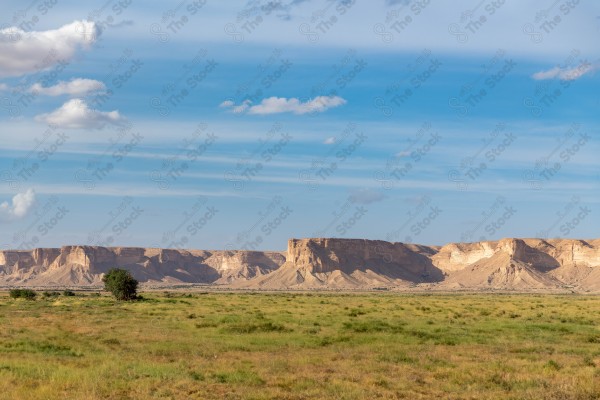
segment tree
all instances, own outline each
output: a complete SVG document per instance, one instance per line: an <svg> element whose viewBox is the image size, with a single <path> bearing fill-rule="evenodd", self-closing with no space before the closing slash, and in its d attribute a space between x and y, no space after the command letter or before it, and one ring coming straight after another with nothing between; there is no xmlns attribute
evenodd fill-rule
<svg viewBox="0 0 600 400"><path fill-rule="evenodd" d="M105 290L111 292L117 300L123 300L127 301L137 299L137 291L138 281L134 279L130 272L126 270L117 268L113 268L106 273L102 279L105 285Z"/></svg>

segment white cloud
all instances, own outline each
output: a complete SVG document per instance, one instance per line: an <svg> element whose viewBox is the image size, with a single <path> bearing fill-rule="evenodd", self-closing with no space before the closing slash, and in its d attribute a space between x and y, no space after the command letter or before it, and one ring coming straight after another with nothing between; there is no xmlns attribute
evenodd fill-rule
<svg viewBox="0 0 600 400"><path fill-rule="evenodd" d="M15 77L47 69L61 62L68 62L75 54L78 49L88 49L96 40L100 30L94 22L86 21L75 21L54 30L27 32L17 27L10 27L0 30L0 77Z"/></svg>
<svg viewBox="0 0 600 400"><path fill-rule="evenodd" d="M260 104L249 108L248 113L261 115L268 114L291 112L295 114L304 114L312 112L322 112L328 110L326 109L337 107L346 103L346 100L337 96L320 96L308 101L302 102L296 98L292 98L288 99L284 98L271 97L263 100Z"/></svg>
<svg viewBox="0 0 600 400"><path fill-rule="evenodd" d="M5 84L3 83L0 83L0 91L6 91L10 88Z"/></svg>
<svg viewBox="0 0 600 400"><path fill-rule="evenodd" d="M126 122L125 118L121 116L119 111L103 112L89 108L86 102L81 99L72 99L65 103L61 107L50 113L43 114L36 116L36 121L46 123L50 125L54 125L60 128L85 129L102 129L108 124L123 126Z"/></svg>
<svg viewBox="0 0 600 400"><path fill-rule="evenodd" d="M580 65L572 68L565 68L555 67L549 70L537 72L532 75L532 78L536 80L540 80L557 79L570 81L571 80L575 80L580 78L586 74L595 70L599 67L595 66L588 62L584 62Z"/></svg>
<svg viewBox="0 0 600 400"><path fill-rule="evenodd" d="M41 95L53 96L68 95L76 97L83 96L96 92L103 91L107 88L104 83L94 80L77 78L79 79L73 79L69 82L59 81L56 85L48 87L43 87L39 82L30 87L29 92L35 93Z"/></svg>
<svg viewBox="0 0 600 400"><path fill-rule="evenodd" d="M329 145L334 144L336 142L336 138L334 137L328 137L328 139L327 137L323 143Z"/></svg>
<svg viewBox="0 0 600 400"><path fill-rule="evenodd" d="M318 96L316 98L303 102L296 98L287 98L271 97L262 100L260 104L252 105L251 100L246 100L241 104L236 106L232 101L226 101L220 104L220 107L229 108L235 113L244 113L256 115L264 115L282 113L292 113L300 115L315 112L323 112L331 108L334 108L346 104L346 100L337 96Z"/></svg>
<svg viewBox="0 0 600 400"><path fill-rule="evenodd" d="M18 219L25 217L35 203L35 193L33 189L29 189L25 192L16 194L12 199L11 203L6 201L0 204L0 220L7 221Z"/></svg>
<svg viewBox="0 0 600 400"><path fill-rule="evenodd" d="M241 104L236 106L234 102L230 100L227 100L222 102L219 106L219 107L224 108L230 108L233 113L239 114L245 112L250 106L252 102L249 100L244 100Z"/></svg>
<svg viewBox="0 0 600 400"><path fill-rule="evenodd" d="M250 106L252 102L249 100L244 100L242 104L237 106L234 106L231 110L235 113L242 113L246 111Z"/></svg>
<svg viewBox="0 0 600 400"><path fill-rule="evenodd" d="M219 107L223 108L227 108L232 107L236 104L234 102L230 100L225 100L227 101L223 101L219 106Z"/></svg>

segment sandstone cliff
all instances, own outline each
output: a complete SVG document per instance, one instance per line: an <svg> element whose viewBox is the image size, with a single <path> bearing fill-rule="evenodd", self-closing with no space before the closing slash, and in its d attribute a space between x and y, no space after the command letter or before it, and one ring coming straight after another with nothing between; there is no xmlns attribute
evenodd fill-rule
<svg viewBox="0 0 600 400"><path fill-rule="evenodd" d="M281 268L266 276L246 282L238 282L238 287L253 287L271 289L348 288L371 288L385 286L405 286L417 283L442 281L443 277L442 271L434 266L429 257L437 251L432 247L358 239L320 239L291 239L288 243L287 261Z"/></svg>
<svg viewBox="0 0 600 400"><path fill-rule="evenodd" d="M248 279L271 272L285 262L285 256L281 253L276 252L184 250L145 248L110 248L90 246L65 246L59 249L36 249L29 251L0 251L0 285L53 286L90 286L102 285L102 275L112 267L120 267L130 270L136 279L143 283L154 284L197 283L215 284L230 283L238 279Z"/></svg>
<svg viewBox="0 0 600 400"><path fill-rule="evenodd" d="M86 246L65 246L59 249L36 249L29 251L0 251L0 286L100 286L103 274L111 267L121 267L130 270L141 283L160 286L187 283L225 285L229 287L265 289L370 289L384 287L400 289L410 287L447 290L458 289L571 289L585 291L600 291L600 240L542 239L506 239L473 243L453 243L440 247L357 239L316 239L289 239L287 252L181 250L148 248L110 248Z"/></svg>
<svg viewBox="0 0 600 400"><path fill-rule="evenodd" d="M448 276L444 281L444 285L449 287L510 289L561 288L572 287L584 290L596 290L594 286L599 283L594 277L600 268L600 249L598 241L590 241L562 239L503 239L499 241L462 244L450 244L442 247L438 253L432 257L433 264L443 270Z"/></svg>

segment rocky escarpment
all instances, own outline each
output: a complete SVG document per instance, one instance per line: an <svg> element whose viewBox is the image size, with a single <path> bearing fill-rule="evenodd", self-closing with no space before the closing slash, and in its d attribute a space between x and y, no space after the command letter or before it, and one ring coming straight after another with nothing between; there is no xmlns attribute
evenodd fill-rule
<svg viewBox="0 0 600 400"><path fill-rule="evenodd" d="M446 290L463 289L489 289L518 290L561 289L600 290L600 241L591 241L559 239L550 240L536 239L506 239L473 243L452 243L442 247L437 247L354 239L291 239L288 244L288 255L286 263L269 275L250 280L236 282L236 286L269 289L306 289L315 288L364 289L380 287L398 288L415 287Z"/></svg>
<svg viewBox="0 0 600 400"><path fill-rule="evenodd" d="M435 248L401 243L355 239L333 239L319 238L317 239L291 239L288 243L287 261L281 268L266 276L246 282L237 282L243 287L300 289L319 288L371 288L385 286L406 286L418 283L441 281L444 277L442 271L433 265L429 257L436 252Z"/></svg>
<svg viewBox="0 0 600 400"><path fill-rule="evenodd" d="M504 290L569 289L584 291L600 291L600 240L548 239L507 239L469 243L452 243L441 247L358 239L309 238L289 240L287 252L183 250L148 248L110 248L86 246L65 246L59 249L36 249L29 251L0 251L0 286L100 286L103 274L112 267L127 268L141 283L155 286L188 283L224 285L228 287L259 289L370 289L385 287L400 289L410 287L445 290L464 289L500 289Z"/></svg>
<svg viewBox="0 0 600 400"><path fill-rule="evenodd" d="M453 288L535 289L545 289L570 287L586 290L597 290L600 286L600 281L593 277L600 276L600 252L599 241L589 241L565 239L503 239L498 241L462 244L450 244L443 247L432 258L432 262L446 273L447 277L442 285Z"/></svg>
<svg viewBox="0 0 600 400"><path fill-rule="evenodd" d="M65 246L59 249L36 249L29 251L0 251L0 285L51 286L93 286L102 284L102 275L111 268L118 267L130 270L136 279L143 283L155 284L197 283L216 284L227 284L239 279L245 280L266 274L277 268L285 262L285 256L278 252L181 250L171 249L139 248L111 248L91 246Z"/></svg>

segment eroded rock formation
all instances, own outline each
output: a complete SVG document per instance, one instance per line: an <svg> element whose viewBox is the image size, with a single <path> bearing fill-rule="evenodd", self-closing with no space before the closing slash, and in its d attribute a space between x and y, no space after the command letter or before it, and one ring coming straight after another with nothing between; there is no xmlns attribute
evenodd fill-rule
<svg viewBox="0 0 600 400"><path fill-rule="evenodd" d="M0 251L0 285L53 286L78 286L101 285L102 275L114 266L130 270L136 279L143 283L154 284L196 283L217 284L230 283L238 279L248 279L266 274L275 269L285 262L285 255L277 252L184 250L146 248L110 248L90 246L65 246L59 249L36 249L29 251Z"/></svg>
<svg viewBox="0 0 600 400"><path fill-rule="evenodd" d="M0 251L0 286L100 286L103 274L111 267L127 268L142 284L157 285L169 285L185 283L211 284L242 288L271 289L370 289L384 287L400 289L410 287L447 290L458 289L572 289L586 291L600 291L600 240L548 239L509 239L471 243L453 243L440 247L357 239L289 239L287 252L181 250L148 248L110 248L86 246L65 246L59 249L36 249L28 251Z"/></svg>

